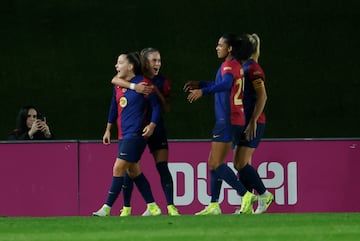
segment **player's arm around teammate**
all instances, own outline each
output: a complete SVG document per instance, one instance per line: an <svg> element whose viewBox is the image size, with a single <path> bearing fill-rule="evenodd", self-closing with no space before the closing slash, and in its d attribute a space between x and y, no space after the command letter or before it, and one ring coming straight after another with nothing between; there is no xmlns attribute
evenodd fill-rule
<svg viewBox="0 0 360 241"><path fill-rule="evenodd" d="M142 94L149 94L152 92L153 88L153 87L151 84L150 86L143 82L141 82L137 84L131 83L123 79L117 74L112 78L111 83L118 86L125 88L130 89Z"/></svg>
<svg viewBox="0 0 360 241"><path fill-rule="evenodd" d="M97 211L92 214L95 216L109 216L111 208L122 189L125 173L130 169L135 166L140 159L146 145L146 141L144 137L149 137L153 132L160 117L160 106L157 98L154 93L147 96L133 92L127 90L119 87L114 87L113 95L109 115L107 126L103 138L104 145L110 143L111 128L115 120L118 124L118 154L113 167L113 175L112 180L105 204ZM119 76L125 80L136 84L143 81L149 84L150 82L142 76L142 67L139 54L134 53L128 54L121 54L118 58L117 64L115 66ZM143 128L143 115L146 109L147 104L150 104L152 109L151 118L148 125ZM142 181L146 189L143 194L153 198L147 179L143 177ZM161 215L161 211L158 207L159 212L156 215ZM152 203L156 206L156 203Z"/></svg>
<svg viewBox="0 0 360 241"><path fill-rule="evenodd" d="M161 118L152 136L147 139L147 143L154 159L157 170L160 176L161 185L166 198L168 215L177 216L180 214L174 205L173 180L168 165L168 143L165 126L162 118ZM170 109L170 103L169 99L170 93L170 81L160 73L161 63L161 56L159 50L149 47L151 48L145 48L140 52L143 59L144 68L143 66L144 75L152 82L151 88L157 95L162 107L163 112L168 112ZM141 171L138 165L136 171L132 172L130 169L127 176L125 176L124 193L123 197L124 199L124 205L121 216L127 216L131 215L131 199L133 187L133 182L137 183L137 177ZM117 76L113 78L112 83L120 86L129 88L130 85L121 80ZM148 207L142 215L149 215L151 212ZM137 91L137 84L135 90Z"/></svg>

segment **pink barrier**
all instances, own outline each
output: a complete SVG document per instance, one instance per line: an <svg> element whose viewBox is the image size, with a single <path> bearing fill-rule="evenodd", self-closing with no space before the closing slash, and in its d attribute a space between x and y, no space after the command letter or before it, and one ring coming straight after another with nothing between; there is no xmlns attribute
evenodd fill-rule
<svg viewBox="0 0 360 241"><path fill-rule="evenodd" d="M111 183L112 175L112 169L117 153L117 143L112 143L111 145L107 146L97 143L81 143L79 151L81 157L80 164L80 206L79 215L83 216L90 215L94 211L101 207L105 201ZM151 184L153 193L156 200L164 208L164 196L161 191L159 177L148 150L146 150L140 163L143 170L148 179ZM146 204L135 186L132 197L133 215L140 215L146 208ZM119 198L112 208L112 215L118 215L122 206L122 194L120 194Z"/></svg>
<svg viewBox="0 0 360 241"><path fill-rule="evenodd" d="M117 152L117 142L107 146L100 143L82 142L78 143L71 142L67 143L12 144L6 143L0 144L0 188L2 192L0 199L0 215L17 216L67 216L76 215L87 216L100 207L105 200L111 180L113 163ZM356 191L357 178L356 174L360 168L360 140L285 140L283 141L263 141L255 153L253 164L258 170L266 186L275 196L275 202L270 208L268 212L360 212L360 195ZM172 141L170 145L170 162L169 166L173 176L175 186L174 201L181 214L192 214L202 209L210 201L207 162L210 143L195 141L188 142ZM166 214L166 203L154 162L148 150L146 150L140 165L150 182L156 200ZM240 204L240 197L224 182L220 198L223 213L232 213ZM141 196L135 187L132 200L133 214L138 216L144 211L146 206ZM122 195L112 208L112 215L118 215L122 205ZM228 157L228 164L232 169L231 152Z"/></svg>
<svg viewBox="0 0 360 241"><path fill-rule="evenodd" d="M330 141L324 140L310 140L308 141L283 141L266 142L262 143L256 153L254 165L258 166L258 171L263 174L262 177L266 186L275 193L276 204L271 207L269 211L278 212L360 212L360 196L356 191L356 184L358 183L357 174L360 167L360 140L344 140Z"/></svg>
<svg viewBox="0 0 360 241"><path fill-rule="evenodd" d="M313 140L311 141L264 141L255 153L253 164L258 170L267 188L275 194L275 203L270 207L269 212L360 212L360 194L357 194L353 185L357 183L356 173L360 168L360 141L319 141ZM203 208L210 201L208 179L207 160L210 144L206 142L170 142L171 158L170 168L176 185L175 203L181 212L185 214L195 213ZM156 172L153 168L153 162L145 155L141 164L145 173L151 180L152 187L163 210L167 210ZM232 213L240 204L240 197L224 182L220 198L223 213ZM228 157L228 164L231 168L231 153ZM324 201L325 197L331 197L331 202ZM134 206L138 207L137 200L134 200ZM138 200L142 198L138 195L134 195ZM141 203L140 207L145 206Z"/></svg>
<svg viewBox="0 0 360 241"><path fill-rule="evenodd" d="M77 143L20 143L16 144L0 144L0 216L60 216L77 215L78 205L78 178Z"/></svg>

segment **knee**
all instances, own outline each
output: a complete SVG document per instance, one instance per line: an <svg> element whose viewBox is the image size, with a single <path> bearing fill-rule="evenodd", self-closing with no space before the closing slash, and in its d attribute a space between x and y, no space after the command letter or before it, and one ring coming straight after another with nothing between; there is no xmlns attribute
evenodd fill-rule
<svg viewBox="0 0 360 241"><path fill-rule="evenodd" d="M127 172L129 177L132 179L133 179L140 175L141 173L141 171L137 170L130 170L130 168Z"/></svg>
<svg viewBox="0 0 360 241"><path fill-rule="evenodd" d="M214 170L218 168L221 164L222 163L211 161L208 162L208 167L210 170Z"/></svg>
<svg viewBox="0 0 360 241"><path fill-rule="evenodd" d="M113 168L113 176L123 176L125 174L125 170L122 169L121 166L119 166L115 165Z"/></svg>
<svg viewBox="0 0 360 241"><path fill-rule="evenodd" d="M234 165L234 166L237 171L241 171L247 164L248 163L242 162L236 162Z"/></svg>

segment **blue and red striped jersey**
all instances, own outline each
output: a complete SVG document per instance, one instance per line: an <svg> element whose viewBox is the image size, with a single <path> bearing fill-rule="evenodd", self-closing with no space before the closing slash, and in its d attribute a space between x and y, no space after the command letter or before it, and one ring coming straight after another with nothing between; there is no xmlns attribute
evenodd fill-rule
<svg viewBox="0 0 360 241"><path fill-rule="evenodd" d="M118 130L118 139L137 137L142 135L142 132L145 125L145 117L147 116L147 112L151 110L150 117L150 121L158 124L160 118L161 112L161 108L156 94L154 91L148 95L144 95L118 86L114 86L113 96L112 99L108 118L108 122L113 124L116 119ZM149 85L153 84L148 79L141 76L136 76L129 81L136 84L141 82L145 82ZM150 109L148 108L148 104L152 108Z"/></svg>
<svg viewBox="0 0 360 241"><path fill-rule="evenodd" d="M241 64L237 60L233 58L233 59L224 61L219 68L217 72L215 81L201 81L200 86L202 89L203 94L207 94L214 93L215 101L215 113L216 123L221 123L237 125L244 125L245 123L244 113L242 100L243 92L243 70Z"/></svg>
<svg viewBox="0 0 360 241"><path fill-rule="evenodd" d="M245 116L246 120L250 120L251 117L255 107L256 97L256 95L255 88L260 87L262 87L265 81L265 75L263 70L259 64L255 61L253 59L249 59L246 63L243 64L245 79L245 85L243 101L244 103L244 108ZM264 111L259 117L257 122L260 123L265 123L266 121L266 117Z"/></svg>
<svg viewBox="0 0 360 241"><path fill-rule="evenodd" d="M161 74L158 74L158 75L151 79L151 83L155 86L156 86L166 99L168 99L170 96L170 82L168 78ZM165 125L163 119L161 115L159 122L156 127L154 131L165 131ZM148 115L147 119L150 119ZM152 112L149 112L150 116L151 115L150 113Z"/></svg>

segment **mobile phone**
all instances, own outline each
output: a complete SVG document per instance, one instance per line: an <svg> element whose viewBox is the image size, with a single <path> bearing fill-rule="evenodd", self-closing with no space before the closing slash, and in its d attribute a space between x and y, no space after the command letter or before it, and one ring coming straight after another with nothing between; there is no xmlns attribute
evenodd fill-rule
<svg viewBox="0 0 360 241"><path fill-rule="evenodd" d="M44 116L40 113L37 114L37 119L43 121L44 121Z"/></svg>

